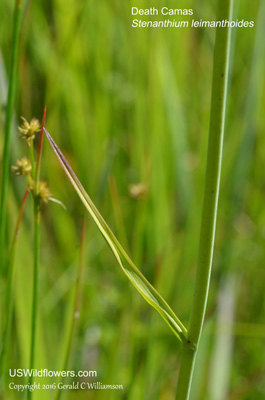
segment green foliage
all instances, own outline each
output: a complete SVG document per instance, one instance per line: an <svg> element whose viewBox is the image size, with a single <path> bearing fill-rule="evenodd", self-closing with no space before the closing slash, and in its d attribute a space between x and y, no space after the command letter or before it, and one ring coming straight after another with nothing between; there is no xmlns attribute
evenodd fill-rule
<svg viewBox="0 0 265 400"><path fill-rule="evenodd" d="M165 301L143 275L133 263L124 250L99 212L77 177L71 167L50 135L44 127L44 130L47 137L57 157L65 171L76 192L96 224L99 230L108 244L124 273L149 304L154 307L170 327L179 340L186 340L186 329Z"/></svg>

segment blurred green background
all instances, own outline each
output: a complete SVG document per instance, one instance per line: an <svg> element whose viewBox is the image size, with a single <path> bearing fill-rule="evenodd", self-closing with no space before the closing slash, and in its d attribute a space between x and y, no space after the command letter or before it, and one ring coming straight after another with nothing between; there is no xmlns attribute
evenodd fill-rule
<svg viewBox="0 0 265 400"><path fill-rule="evenodd" d="M137 266L168 302L181 320L187 325L191 307L198 249L208 134L215 29L136 29L131 27L131 7L176 7L176 2L169 0L160 1L82 0L40 0L23 2L23 6L16 102L12 133L12 164L27 152L26 144L19 140L17 130L21 116L42 118L43 106L47 105L46 127L59 145L94 202ZM265 398L265 290L265 210L264 205L265 137L264 133L265 9L264 0L234 0L234 19L254 20L254 29L233 29L231 52L224 153L212 278L205 326L196 363L191 400L261 400ZM123 384L124 391L64 391L64 399L115 399L174 400L181 346L164 322L144 301L125 277L91 219L87 217L82 299L79 324L69 369L98 371L97 380L105 384ZM41 175L48 183L54 196L66 205L67 211L52 202L44 206L42 219L39 312L36 367L61 371L67 344L77 270L82 219L86 212L45 139ZM13 328L7 368L28 368L29 360L32 277L32 199L27 204L17 250ZM3 147L3 132L11 46L13 1L0 0L0 155ZM8 230L11 239L25 185L22 179L11 176L8 197ZM216 1L179 0L176 8L192 8L196 19L215 20ZM43 390L34 394L33 399L55 399L56 391ZM2 399L24 399L25 395L6 389Z"/></svg>

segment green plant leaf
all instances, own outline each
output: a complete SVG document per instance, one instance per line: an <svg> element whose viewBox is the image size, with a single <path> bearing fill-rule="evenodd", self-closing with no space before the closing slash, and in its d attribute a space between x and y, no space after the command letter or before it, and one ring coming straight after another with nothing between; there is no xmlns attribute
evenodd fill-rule
<svg viewBox="0 0 265 400"><path fill-rule="evenodd" d="M126 253L117 239L103 218L90 198L77 177L60 150L46 129L44 128L45 133L54 151L66 173L81 200L94 220L100 231L110 247L120 266L125 274L140 293L151 306L154 307L157 311L167 323L180 341L186 341L186 335L187 331L185 327L177 317L167 303L137 268Z"/></svg>

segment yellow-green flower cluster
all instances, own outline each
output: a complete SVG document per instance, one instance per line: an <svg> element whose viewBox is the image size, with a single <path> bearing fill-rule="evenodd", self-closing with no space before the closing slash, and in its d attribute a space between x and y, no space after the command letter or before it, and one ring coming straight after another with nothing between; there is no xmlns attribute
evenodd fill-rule
<svg viewBox="0 0 265 400"><path fill-rule="evenodd" d="M20 133L20 137L23 139L25 139L28 141L35 138L36 133L40 132L41 128L40 124L38 120L34 118L33 117L29 123L24 117L21 117L23 121L22 125L19 127L18 128Z"/></svg>
<svg viewBox="0 0 265 400"><path fill-rule="evenodd" d="M26 176L27 180L28 186L34 198L38 197L37 198L39 204L44 203L48 203L48 201L52 201L57 203L65 207L61 202L53 198L50 190L48 186L47 182L38 180L37 185L37 190L36 187L35 176L36 170L32 177L32 171L34 160L34 156L32 153L32 162L26 157L16 161L16 165L11 167L13 174L17 176L22 175ZM31 142L35 137L36 133L42 129L38 120L34 118L29 122L23 117L21 117L23 121L22 125L18 128L21 138L27 140L30 147L33 153L33 147Z"/></svg>
<svg viewBox="0 0 265 400"><path fill-rule="evenodd" d="M25 176L30 174L32 169L31 163L29 159L27 157L23 157L22 159L16 161L16 165L11 167L11 169L14 175L18 176L21 175L25 175Z"/></svg>
<svg viewBox="0 0 265 400"><path fill-rule="evenodd" d="M46 181L39 181L38 184L38 196L40 199L42 201L46 203L51 199L52 194L48 186Z"/></svg>

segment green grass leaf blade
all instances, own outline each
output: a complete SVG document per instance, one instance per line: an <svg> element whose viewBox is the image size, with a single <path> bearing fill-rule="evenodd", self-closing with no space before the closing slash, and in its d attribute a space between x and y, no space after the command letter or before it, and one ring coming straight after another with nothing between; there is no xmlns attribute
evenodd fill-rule
<svg viewBox="0 0 265 400"><path fill-rule="evenodd" d="M77 177L60 150L46 129L44 128L45 133L55 153L77 193L88 211L98 227L101 233L107 242L119 264L126 276L145 299L162 317L166 322L180 341L186 341L186 335L187 331L185 327L177 317L167 303L137 268L131 260L103 218L90 198Z"/></svg>

